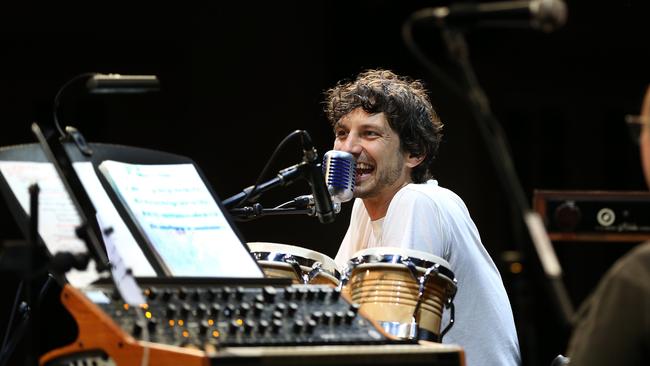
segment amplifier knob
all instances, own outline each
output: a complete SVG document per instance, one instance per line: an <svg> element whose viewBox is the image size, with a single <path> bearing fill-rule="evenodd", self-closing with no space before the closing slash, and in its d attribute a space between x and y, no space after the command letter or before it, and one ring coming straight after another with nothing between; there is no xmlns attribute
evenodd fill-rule
<svg viewBox="0 0 650 366"><path fill-rule="evenodd" d="M600 209L597 214L597 220L598 224L604 227L606 227L610 226L614 223L616 219L616 215L614 211L611 209L606 207L601 209Z"/></svg>
<svg viewBox="0 0 650 366"><path fill-rule="evenodd" d="M559 230L568 232L575 231L579 224L582 216L580 208L576 206L574 201L566 201L555 209L554 216L555 222Z"/></svg>

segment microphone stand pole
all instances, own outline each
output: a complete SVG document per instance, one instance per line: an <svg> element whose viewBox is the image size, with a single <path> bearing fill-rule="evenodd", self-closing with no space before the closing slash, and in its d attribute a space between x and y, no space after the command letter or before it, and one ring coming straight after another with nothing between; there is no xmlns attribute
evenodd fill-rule
<svg viewBox="0 0 650 366"><path fill-rule="evenodd" d="M274 188L282 186L286 186L292 183L298 179L304 177L311 167L312 163L304 161L302 162L282 170L273 178L267 181L254 186L247 187L243 191L228 198L222 201L222 203L226 208L231 209L246 201L255 200L263 193Z"/></svg>
<svg viewBox="0 0 650 366"><path fill-rule="evenodd" d="M465 89L471 106L471 111L478 127L505 193L510 195L509 200L510 208L514 215L522 218L525 223L536 254L540 261L544 272L548 280L553 299L564 326L569 327L572 321L574 310L562 280L562 271L540 216L530 208L521 184L516 174L504 133L499 123L490 108L488 98L480 86L470 62L467 44L462 32L455 29L443 28L442 33L443 39L452 58L461 71L462 85ZM520 229L515 232L522 242L525 240ZM521 251L523 247L520 241L517 245ZM518 221L515 227L521 228Z"/></svg>
<svg viewBox="0 0 650 366"><path fill-rule="evenodd" d="M261 204L256 203L253 205L240 208L231 209L230 212L233 216L244 219L253 219L265 216L290 215L313 215L315 211L313 208L304 208L300 207L290 208L263 208Z"/></svg>

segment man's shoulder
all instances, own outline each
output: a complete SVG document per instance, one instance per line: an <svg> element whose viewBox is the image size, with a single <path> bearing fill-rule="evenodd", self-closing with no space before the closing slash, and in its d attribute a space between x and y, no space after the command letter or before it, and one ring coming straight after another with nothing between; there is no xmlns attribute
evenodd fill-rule
<svg viewBox="0 0 650 366"><path fill-rule="evenodd" d="M464 204L461 198L455 193L449 189L440 186L436 180L430 180L423 183L411 183L402 188L398 193L403 199L412 199L416 201L429 200L434 202L449 201L455 201L453 202Z"/></svg>

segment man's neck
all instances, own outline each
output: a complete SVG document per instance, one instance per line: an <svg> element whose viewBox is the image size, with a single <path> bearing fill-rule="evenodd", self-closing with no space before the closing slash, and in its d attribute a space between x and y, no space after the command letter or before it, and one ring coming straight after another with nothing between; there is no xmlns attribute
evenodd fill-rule
<svg viewBox="0 0 650 366"><path fill-rule="evenodd" d="M405 186L411 182L404 182L403 184L399 185L388 191L383 194L376 196L362 199L367 212L371 220L374 221L385 217L390 204L393 198L398 191Z"/></svg>

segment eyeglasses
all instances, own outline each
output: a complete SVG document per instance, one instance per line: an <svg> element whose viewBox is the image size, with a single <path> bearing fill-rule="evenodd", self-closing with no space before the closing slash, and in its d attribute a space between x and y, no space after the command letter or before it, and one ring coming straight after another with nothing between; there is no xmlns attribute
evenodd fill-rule
<svg viewBox="0 0 650 366"><path fill-rule="evenodd" d="M628 126L631 138L637 143L639 143L640 137L642 132L644 128L650 128L650 116L634 115L625 115L625 121Z"/></svg>

